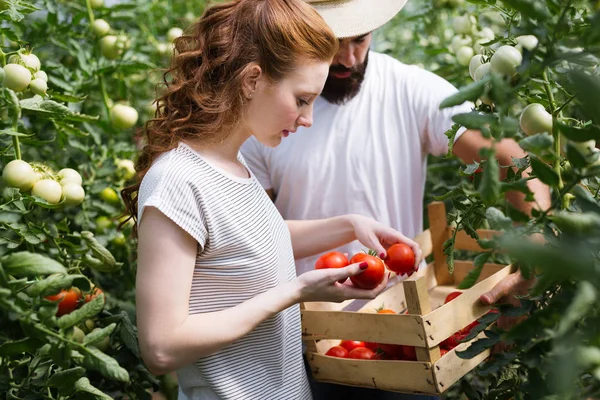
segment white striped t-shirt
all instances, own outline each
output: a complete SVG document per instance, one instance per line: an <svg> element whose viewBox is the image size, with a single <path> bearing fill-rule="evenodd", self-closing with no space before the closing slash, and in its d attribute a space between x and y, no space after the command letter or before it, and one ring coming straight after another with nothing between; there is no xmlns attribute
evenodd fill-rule
<svg viewBox="0 0 600 400"><path fill-rule="evenodd" d="M239 178L210 164L186 144L180 143L178 147L164 154L154 162L142 181L138 198L140 221L145 207L154 206L198 241L198 248L189 303L190 315L223 310L237 305L257 295L296 277L295 266L289 231L285 222L255 177ZM249 334L216 353L198 360L195 364L178 371L179 388L189 400L202 399L311 399L311 394L302 360L301 329L299 306L295 305L266 320ZM240 153L239 160L246 165ZM166 264L165 268L177 268Z"/></svg>

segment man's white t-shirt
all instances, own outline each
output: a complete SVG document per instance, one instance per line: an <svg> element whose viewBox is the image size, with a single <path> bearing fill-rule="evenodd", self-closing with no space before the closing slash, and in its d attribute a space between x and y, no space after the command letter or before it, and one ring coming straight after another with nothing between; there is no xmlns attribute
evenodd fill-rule
<svg viewBox="0 0 600 400"><path fill-rule="evenodd" d="M458 90L441 77L415 66L406 65L384 54L370 52L365 78L358 94L344 105L331 104L319 96L314 105L312 128L300 128L275 148L264 147L252 136L242 147L243 156L256 177L265 189L273 189L276 196L275 204L285 220L302 220L326 218L351 213L365 215L394 228L411 238L423 230L423 201L428 154L440 155L447 152L449 140L445 133L453 124L451 116L471 111L473 105L469 103L449 109L439 110L439 103ZM314 269L316 256L295 261L298 274ZM337 249L351 255L365 248L356 241ZM463 127L457 135L456 140L464 131Z"/></svg>

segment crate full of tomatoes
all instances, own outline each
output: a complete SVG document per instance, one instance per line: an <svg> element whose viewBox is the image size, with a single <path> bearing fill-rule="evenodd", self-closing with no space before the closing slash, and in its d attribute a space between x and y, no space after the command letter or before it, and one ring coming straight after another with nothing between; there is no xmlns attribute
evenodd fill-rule
<svg viewBox="0 0 600 400"><path fill-rule="evenodd" d="M405 270L388 263L387 268L410 277L389 288L357 311L340 311L349 306L348 302L340 304L304 303L302 310L303 339L307 346L307 357L314 379L319 381L408 393L441 394L463 376L489 357L489 351L485 351L470 359L462 359L456 354L484 335L482 330L495 316L486 315L494 311L477 300L511 272L511 265L485 264L477 282L468 290L458 290L457 286L473 267L473 262L456 260L453 275L449 274L442 245L452 234L452 228L447 225L444 203L433 203L428 206L430 228L417 238L425 257L433 253L433 263L416 272L410 263L411 252L401 249L407 256L395 255L387 258L399 260ZM373 255L360 254L347 261L351 263L365 261L370 264L366 271L353 278L353 285L369 288L377 281L380 268L385 272L386 265ZM483 251L474 240L462 232L457 232L455 246L457 250ZM488 230L478 230L479 238L490 238L496 233ZM368 273L373 265L373 272L361 281L355 279ZM318 263L317 268L332 266ZM321 263L332 262L332 260L320 260Z"/></svg>

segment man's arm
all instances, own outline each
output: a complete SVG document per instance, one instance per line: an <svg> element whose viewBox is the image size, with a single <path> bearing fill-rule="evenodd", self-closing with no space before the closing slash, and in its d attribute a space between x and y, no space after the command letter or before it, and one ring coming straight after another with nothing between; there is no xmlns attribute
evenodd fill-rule
<svg viewBox="0 0 600 400"><path fill-rule="evenodd" d="M535 203L530 203L525 201L525 194L518 192L511 191L506 194L507 200L512 203L514 207L531 216L531 211L534 207L544 210L549 208L551 204L551 200L549 188L538 179L528 180L528 186L534 195ZM475 161L480 162L481 160L479 153L482 148L488 148L492 146L493 141L482 136L481 132L474 130L467 130L463 134L456 142L453 147L453 153L467 164L471 164ZM503 139L495 145L497 158L501 166L513 165L512 158L522 158L527 155L513 139ZM507 168L501 168L501 179L506 178ZM529 176L530 170L525 170L523 177Z"/></svg>
<svg viewBox="0 0 600 400"><path fill-rule="evenodd" d="M534 195L535 203L526 202L524 193L517 192L508 192L505 197L516 208L530 216L533 208L545 210L551 206L550 189L538 179L528 180L528 187ZM456 142L453 147L453 153L464 162L470 164L474 161L481 162L479 153L482 148L492 147L493 141L482 136L481 132L474 130L467 130ZM482 303L491 305L503 300L507 297L522 294L534 282L525 280L519 270L498 283L495 287L480 297ZM522 158L527 155L513 139L503 139L495 145L497 159L501 166L513 165L512 158ZM501 167L501 180L506 177L507 169ZM529 169L523 172L523 177L528 177L531 171Z"/></svg>

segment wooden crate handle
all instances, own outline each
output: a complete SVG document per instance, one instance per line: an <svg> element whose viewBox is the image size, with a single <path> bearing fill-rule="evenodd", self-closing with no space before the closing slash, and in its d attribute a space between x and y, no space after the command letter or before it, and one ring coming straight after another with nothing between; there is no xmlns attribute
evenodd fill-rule
<svg viewBox="0 0 600 400"><path fill-rule="evenodd" d="M406 299L408 311L409 314L416 314L423 315L431 313L431 304L426 279L422 276L415 278L406 279L403 283ZM415 347L418 361L436 362L441 356L439 346L436 346L431 348L421 347Z"/></svg>
<svg viewBox="0 0 600 400"><path fill-rule="evenodd" d="M433 250L435 276L437 281L438 285L450 285L454 283L453 277L448 271L446 261L446 257L443 252L443 244L450 236L450 228L448 227L446 213L446 208L443 202L433 202L428 205L428 213L431 238Z"/></svg>

